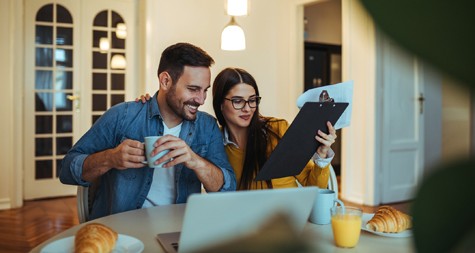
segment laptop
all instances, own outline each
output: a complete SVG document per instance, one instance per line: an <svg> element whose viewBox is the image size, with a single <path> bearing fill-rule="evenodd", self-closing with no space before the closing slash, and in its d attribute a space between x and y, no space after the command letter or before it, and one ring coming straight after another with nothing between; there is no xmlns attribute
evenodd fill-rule
<svg viewBox="0 0 475 253"><path fill-rule="evenodd" d="M279 212L287 214L295 228L297 232L302 232L310 214L318 189L317 187L302 187L296 188L261 190L229 192L223 192L203 194L194 194L190 196L187 203L181 232L165 233L157 235L157 239L167 253L180 252L188 252L218 244L224 241L233 239L257 230L264 222L274 214Z"/></svg>

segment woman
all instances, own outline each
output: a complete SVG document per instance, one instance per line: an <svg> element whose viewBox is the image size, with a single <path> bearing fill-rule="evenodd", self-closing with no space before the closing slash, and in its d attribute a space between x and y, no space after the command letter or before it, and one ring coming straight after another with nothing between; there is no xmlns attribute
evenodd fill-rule
<svg viewBox="0 0 475 253"><path fill-rule="evenodd" d="M336 132L332 125L328 122L329 135L319 130L315 138L321 145L317 148L316 153L298 176L274 179L267 181L254 181L255 177L266 161L289 126L286 120L269 117L260 116L258 105L261 99L255 79L245 70L237 68L226 68L219 73L213 82L213 108L218 121L222 128L225 148L230 162L234 170L239 190L276 188L297 187L296 178L302 186L317 186L321 188L326 188L328 183L330 162L334 155L330 147L336 139Z"/></svg>
<svg viewBox="0 0 475 253"><path fill-rule="evenodd" d="M319 129L315 139L322 144L317 148L316 153L299 175L263 181L254 181L255 177L266 161L289 126L286 120L260 115L258 106L261 98L255 79L245 70L237 68L226 68L219 73L213 82L213 108L219 123L222 127L225 149L236 176L238 190L298 187L297 181L304 186L316 186L326 189L330 173L329 168L334 153L330 148L337 138L336 131L329 121L327 124L329 133L328 135ZM151 98L148 94L139 98L144 102Z"/></svg>

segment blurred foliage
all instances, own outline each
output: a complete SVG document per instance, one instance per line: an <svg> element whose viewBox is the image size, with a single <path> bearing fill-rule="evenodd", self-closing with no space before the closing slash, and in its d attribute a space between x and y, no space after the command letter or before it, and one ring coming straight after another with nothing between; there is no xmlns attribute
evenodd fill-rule
<svg viewBox="0 0 475 253"><path fill-rule="evenodd" d="M388 1L378 0L360 0L373 18L378 28L403 47L450 76L460 81L461 85L468 86L473 92L475 88L475 1L409 0ZM473 159L445 165L423 179L417 192L412 211L414 222L414 237L417 252L475 252L475 162Z"/></svg>
<svg viewBox="0 0 475 253"><path fill-rule="evenodd" d="M424 59L443 71L473 88L475 84L475 31L474 27L475 21L475 1L467 0L450 1L442 0L402 0L392 1L370 0L360 0L372 16L379 28L405 48Z"/></svg>
<svg viewBox="0 0 475 253"><path fill-rule="evenodd" d="M415 244L418 252L475 252L475 165L474 161L463 161L456 163L447 165L425 178L421 185L412 208L412 212L414 221L414 228Z"/></svg>

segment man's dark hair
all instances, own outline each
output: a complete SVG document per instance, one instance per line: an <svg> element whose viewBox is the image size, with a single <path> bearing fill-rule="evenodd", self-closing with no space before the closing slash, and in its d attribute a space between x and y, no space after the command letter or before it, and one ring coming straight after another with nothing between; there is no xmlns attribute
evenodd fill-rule
<svg viewBox="0 0 475 253"><path fill-rule="evenodd" d="M172 79L172 83L176 84L177 80L180 78L183 73L185 66L202 67L210 67L214 62L213 58L209 55L205 51L198 47L188 43L177 43L166 48L162 53L157 73L157 76L164 71L168 72Z"/></svg>

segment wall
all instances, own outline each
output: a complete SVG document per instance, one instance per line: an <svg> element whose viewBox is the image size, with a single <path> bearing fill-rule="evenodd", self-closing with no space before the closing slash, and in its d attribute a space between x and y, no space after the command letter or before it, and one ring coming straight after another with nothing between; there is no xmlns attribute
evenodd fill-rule
<svg viewBox="0 0 475 253"><path fill-rule="evenodd" d="M288 97L283 89L288 85L294 85L285 77L288 54L282 55L280 46L288 39L279 25L281 18L279 14L282 10L282 4L271 0L252 1L249 15L245 17L237 17L236 21L245 31L247 47L245 51L221 51L220 46L220 38L222 30L226 26L230 19L226 14L224 8L224 0L212 1L207 2L190 0L157 0L144 3L148 8L142 7L150 13L142 21L145 25L146 30L141 32L144 38L145 56L144 72L145 80L144 91L152 93L157 90L156 70L161 52L168 46L175 43L185 41L198 45L208 52L214 58L216 63L212 68L212 80L219 71L226 67L238 67L243 68L253 74L257 81L263 98L261 112L265 115L272 115L285 118L292 119L293 115L288 112L286 101ZM206 103L201 109L213 114L210 89ZM281 72L279 68L285 68Z"/></svg>
<svg viewBox="0 0 475 253"><path fill-rule="evenodd" d="M468 88L460 85L454 80L447 77L443 77L442 82L442 92L444 95L442 101L443 108L442 113L442 161L445 163L451 162L455 159L464 158L468 158L470 154L470 133L470 92Z"/></svg>
<svg viewBox="0 0 475 253"><path fill-rule="evenodd" d="M333 0L329 1L325 1L307 5L305 7L304 15L307 20L306 30L307 34L305 41L323 43L328 44L341 45L342 41L342 36L341 29L342 25L341 20L341 0Z"/></svg>
<svg viewBox="0 0 475 253"><path fill-rule="evenodd" d="M22 15L15 15L15 13L21 12L21 1L4 0L0 0L0 30L5 34L0 41L0 54L3 58L0 62L0 75L2 78L0 85L1 90L0 95L1 106L0 107L0 119L2 119L2 124L0 124L0 140L2 140L0 147L0 210L22 205L22 189L21 180L22 170L21 157L22 151L20 143L22 143L21 130L22 95L21 82L22 73L14 70L21 69L22 62L21 33L16 27L22 27Z"/></svg>

